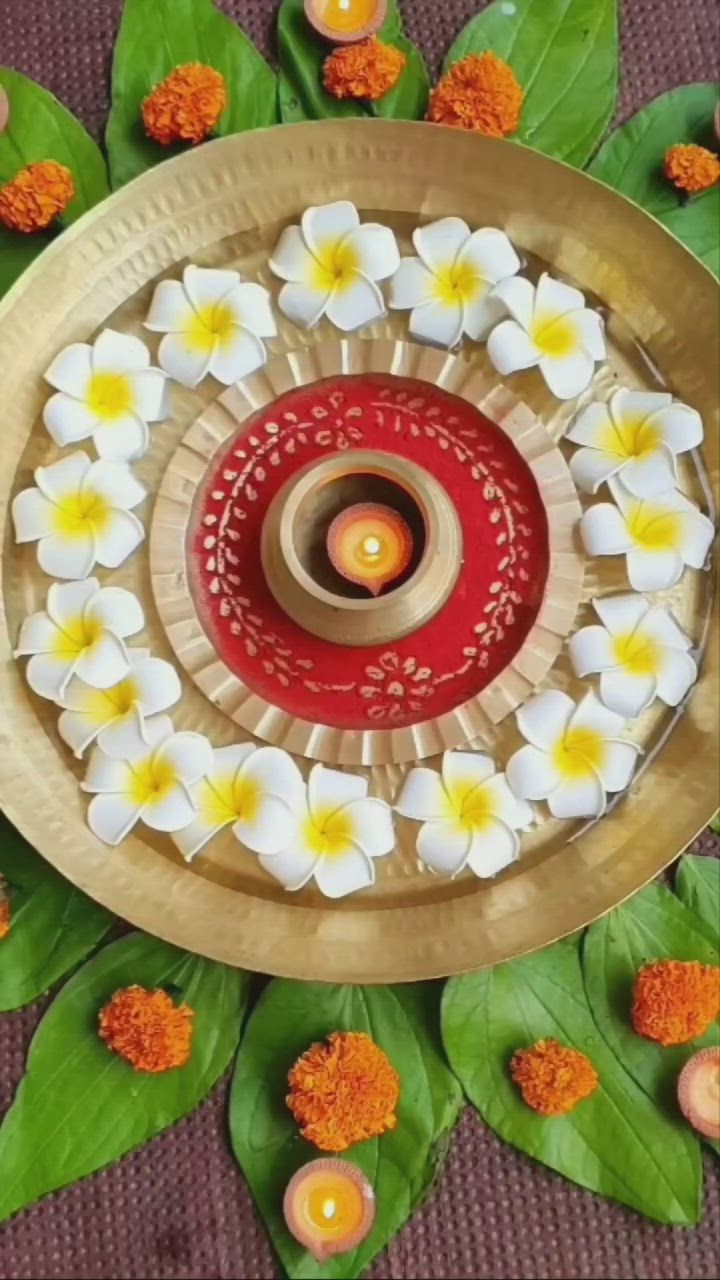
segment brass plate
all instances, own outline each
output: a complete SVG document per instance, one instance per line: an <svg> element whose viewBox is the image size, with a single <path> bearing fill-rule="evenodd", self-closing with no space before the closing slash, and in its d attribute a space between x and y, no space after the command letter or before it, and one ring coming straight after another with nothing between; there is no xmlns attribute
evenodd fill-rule
<svg viewBox="0 0 720 1280"><path fill-rule="evenodd" d="M706 424L705 466L716 487L719 472L717 287L711 275L655 221L589 177L524 148L423 124L353 121L287 127L218 140L146 174L80 221L31 267L0 306L3 445L0 504L3 527L0 693L3 717L0 762L0 804L33 845L77 885L134 924L185 947L243 967L301 978L374 982L418 979L480 967L538 947L589 922L639 888L683 849L717 809L719 668L717 598L699 686L682 716L653 707L632 728L649 752L628 796L600 823L580 835L578 825L546 822L525 842L519 866L491 884L464 875L453 883L420 870L414 855L415 825L398 820L399 851L381 864L375 890L332 906L309 890L291 897L261 873L253 857L221 838L188 869L168 839L142 828L115 851L96 841L85 824L85 801L76 784L82 771L56 735L57 710L32 695L11 652L21 618L43 600L49 581L37 569L34 546L15 547L8 517L9 500L31 481L31 469L58 456L39 419L47 391L41 376L58 349L107 325L148 336L140 327L156 278L177 273L187 261L236 267L275 288L266 261L280 229L308 205L346 196L393 226L406 247L415 222L454 212L473 224L502 226L531 260L549 264L608 307L612 364L597 376L594 394L607 394L616 375L636 386L658 386L657 369L673 392L700 410ZM173 419L153 429L153 447L135 469L154 495L181 437L219 391L210 381L194 393L173 387ZM147 545L106 581L130 587L142 597L148 619L147 642L159 656L173 657L152 601ZM243 734L187 680L175 724L207 732L218 746ZM709 574L689 573L668 596L683 624L699 639L708 624ZM534 372L513 378L512 391L546 421L557 439L573 410L550 399ZM622 561L590 562L583 595L625 585ZM337 338L328 325L305 335L283 321L273 354ZM504 760L518 741L511 716L489 733L491 747ZM372 767L373 789L392 795L406 766ZM405 338L407 317L397 315L368 331L371 338ZM487 376L485 349L467 343L460 358ZM544 682L576 689L563 657ZM697 496L709 496L691 462L682 476ZM153 499L140 511L148 528ZM585 605L577 624L590 619Z"/></svg>

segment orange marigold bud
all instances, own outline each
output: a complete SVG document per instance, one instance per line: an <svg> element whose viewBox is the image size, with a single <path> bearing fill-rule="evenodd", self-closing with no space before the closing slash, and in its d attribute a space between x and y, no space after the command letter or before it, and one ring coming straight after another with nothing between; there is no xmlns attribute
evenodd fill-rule
<svg viewBox="0 0 720 1280"><path fill-rule="evenodd" d="M25 233L32 233L46 229L53 221L65 211L75 195L72 173L64 165L49 160L31 164L19 172L13 180L0 188L0 223L10 229Z"/></svg>
<svg viewBox="0 0 720 1280"><path fill-rule="evenodd" d="M572 1111L579 1102L593 1094L598 1087L599 1079L593 1064L584 1054L553 1039L541 1039L529 1048L517 1051L511 1060L510 1069L513 1080L520 1088L525 1104L544 1116L558 1116Z"/></svg>
<svg viewBox="0 0 720 1280"><path fill-rule="evenodd" d="M690 194L697 194L714 186L720 179L720 160L717 155L705 148L694 144L687 145L679 144L669 148L665 155L664 166L665 176L680 190Z"/></svg>
<svg viewBox="0 0 720 1280"><path fill-rule="evenodd" d="M11 905L9 892L7 882L4 877L0 874L0 941L6 937L10 931L11 917Z"/></svg>
<svg viewBox="0 0 720 1280"><path fill-rule="evenodd" d="M178 66L155 88L142 104L142 114L146 131L151 138L164 146L179 142L199 143L206 139L216 126L227 104L226 86L222 74L210 66L195 62Z"/></svg>
<svg viewBox="0 0 720 1280"><path fill-rule="evenodd" d="M366 1033L333 1032L326 1043L315 1043L298 1059L287 1077L290 1087L287 1104L300 1128L302 1136L321 1150L338 1153L354 1144L380 1135L396 1126L395 1110L399 1094L399 1077L386 1055Z"/></svg>
<svg viewBox="0 0 720 1280"><path fill-rule="evenodd" d="M664 960L646 965L637 974L633 990L632 1021L636 1032L665 1046L677 1045L692 1041L706 1032L720 1012L720 968L691 961Z"/></svg>
<svg viewBox="0 0 720 1280"><path fill-rule="evenodd" d="M349 98L375 100L382 98L397 82L407 63L406 55L393 46L385 44L374 36L359 42L338 48L324 61L323 79L326 90L338 98Z"/></svg>
<svg viewBox="0 0 720 1280"><path fill-rule="evenodd" d="M518 128L524 93L511 68L491 51L480 54L472 54L454 64L432 91L427 117L430 121L464 129L477 131L492 137L501 138L515 132Z"/></svg>
<svg viewBox="0 0 720 1280"><path fill-rule="evenodd" d="M176 1006L170 996L163 990L151 990L135 985L118 991L101 1011L99 1017L99 1035L109 1048L130 1063L138 1071L157 1073L184 1066L189 1059L191 1050L193 1009L186 1005Z"/></svg>

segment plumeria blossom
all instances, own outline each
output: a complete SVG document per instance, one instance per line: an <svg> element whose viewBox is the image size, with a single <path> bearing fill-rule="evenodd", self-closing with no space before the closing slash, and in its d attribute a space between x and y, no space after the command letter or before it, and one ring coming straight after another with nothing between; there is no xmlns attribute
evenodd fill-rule
<svg viewBox="0 0 720 1280"><path fill-rule="evenodd" d="M564 692L550 690L531 698L516 714L518 728L529 744L516 752L507 763L507 777L513 792L529 800L546 800L552 814L557 818L600 817L606 808L606 792L615 793L627 788L635 769L640 747L619 737L625 726L625 718L603 706L592 690L577 704Z"/></svg>
<svg viewBox="0 0 720 1280"><path fill-rule="evenodd" d="M68 346L57 355L44 376L57 391L45 404L43 416L46 427L53 440L62 447L91 437L100 457L116 461L132 461L146 452L150 439L148 424L167 417L167 376L159 369L151 368L149 350L138 338L105 329L93 344L78 343Z"/></svg>
<svg viewBox="0 0 720 1280"><path fill-rule="evenodd" d="M301 225L289 226L283 231L270 259L271 270L285 282L279 294L279 306L288 318L304 328L312 328L324 315L341 331L351 332L384 316L386 312L383 294L378 283L396 272L400 259L396 240L391 228L375 223L361 224L357 208L349 201L341 200L325 205L307 209L301 219Z"/></svg>
<svg viewBox="0 0 720 1280"><path fill-rule="evenodd" d="M375 877L373 859L390 853L394 846L392 811L383 800L367 796L368 784L366 779L317 765L311 770L307 787L296 808L293 836L284 850L272 856L263 856L259 859L263 867L289 890L299 890L313 877L322 893L331 898L338 898L373 884Z"/></svg>
<svg viewBox="0 0 720 1280"><path fill-rule="evenodd" d="M417 841L417 851L422 861L434 870L454 877L467 866L481 879L493 876L517 859L520 843L517 831L533 825L533 813L529 803L515 796L504 774L496 772L493 760L484 754L446 750L443 757L441 774L426 767L413 768L407 777L394 807L402 815L422 822Z"/></svg>
<svg viewBox="0 0 720 1280"><path fill-rule="evenodd" d="M267 354L263 339L275 336L277 331L268 291L257 283L244 281L237 271L203 268L190 264L184 269L182 282L171 280L161 281L156 287L145 325L150 330L165 334L159 345L158 357L162 370L185 386L196 387L208 373L225 385L231 385L266 364Z"/></svg>
<svg viewBox="0 0 720 1280"><path fill-rule="evenodd" d="M252 743L214 749L210 770L190 788L197 815L186 828L175 835L174 840L186 861L190 861L216 833L230 825L237 840L254 852L269 855L277 854L288 845L294 831L305 788L301 774L292 758L284 751L275 747L256 748Z"/></svg>
<svg viewBox="0 0 720 1280"><path fill-rule="evenodd" d="M572 636L569 643L570 658L578 677L600 672L600 695L604 704L613 711L628 718L636 717L658 697L669 706L675 707L680 703L697 677L697 665L689 651L693 646L668 609L652 604L642 595L626 594L592 601L602 625L592 625L581 629Z"/></svg>
<svg viewBox="0 0 720 1280"><path fill-rule="evenodd" d="M650 498L638 498L631 493L617 476L608 482L615 503L599 503L584 511L580 526L581 535L586 551L592 556L626 554L629 583L635 590L653 592L671 587L679 581L686 565L698 569L703 567L714 533L712 521L705 515L679 490L672 488Z"/></svg>
<svg viewBox="0 0 720 1280"><path fill-rule="evenodd" d="M46 467L38 467L33 474L37 487L21 491L13 500L12 511L18 543L38 541L37 556L40 567L49 575L63 579L85 579L96 563L108 568L117 568L144 539L144 528L132 509L146 498L146 490L135 478L126 464L104 460L92 462L84 452L77 451Z"/></svg>
<svg viewBox="0 0 720 1280"><path fill-rule="evenodd" d="M567 434L567 439L582 446L571 459L570 469L577 486L585 492L595 494L603 483L614 476L620 477L625 488L636 497L648 497L674 487L677 480L676 455L698 446L703 438L703 425L699 414L689 406L673 400L670 394L628 390L622 388L613 393L608 403L593 402L578 415Z"/></svg>
<svg viewBox="0 0 720 1280"><path fill-rule="evenodd" d="M48 590L45 610L29 615L21 625L15 657L30 656L26 674L28 682L36 694L59 703L71 678L75 676L94 689L107 689L123 680L129 673L130 661L124 640L144 628L143 610L138 600L131 592L115 587L101 587L97 579L89 578L84 581L52 585Z"/></svg>
<svg viewBox="0 0 720 1280"><path fill-rule="evenodd" d="M97 689L75 675L69 679L60 697L60 705L64 708L57 727L61 736L79 759L90 742L95 741L106 754L123 759L133 748L138 736L146 743L152 739L152 716L168 709L180 700L182 693L181 682L175 669L170 663L150 656L148 650L128 650L129 672L124 678L109 688Z"/></svg>
<svg viewBox="0 0 720 1280"><path fill-rule="evenodd" d="M586 389L593 376L595 362L607 358L603 322L597 312L586 307L584 295L578 290L543 273L536 287L523 277L514 277L497 284L489 297L503 303L512 318L503 320L492 330L487 341L488 354L494 367L503 375L537 366L551 392L560 400L573 398Z"/></svg>
<svg viewBox="0 0 720 1280"><path fill-rule="evenodd" d="M506 314L503 301L491 296L492 287L516 274L522 264L505 232L492 228L484 228L471 232L466 222L458 217L447 217L414 230L413 241L418 257L403 257L390 285L390 307L397 309L411 309L410 330L412 336L443 347L451 348L457 345L464 333L473 340L484 341L492 327Z"/></svg>
<svg viewBox="0 0 720 1280"><path fill-rule="evenodd" d="M212 747L202 735L189 732L174 732L170 717L158 715L145 723L146 741L137 733L126 758L112 758L97 745L93 748L81 789L94 795L88 810L88 824L95 835L109 845L118 845L139 820L156 831L174 832L188 825L196 814L189 788L212 768Z"/></svg>

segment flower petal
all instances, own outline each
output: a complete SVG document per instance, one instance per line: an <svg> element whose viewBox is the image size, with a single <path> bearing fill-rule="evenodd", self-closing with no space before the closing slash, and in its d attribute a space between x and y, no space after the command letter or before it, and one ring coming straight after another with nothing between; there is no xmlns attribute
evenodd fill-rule
<svg viewBox="0 0 720 1280"><path fill-rule="evenodd" d="M316 883L321 892L328 898L339 899L374 884L375 874L373 864L359 847L354 846L340 856L326 857L319 858L314 871Z"/></svg>
<svg viewBox="0 0 720 1280"><path fill-rule="evenodd" d="M499 282L492 291L492 297L501 301L509 315L528 333L532 327L535 295L535 290L530 281L523 277L515 276Z"/></svg>
<svg viewBox="0 0 720 1280"><path fill-rule="evenodd" d="M90 458L84 451L76 451L47 467L39 467L35 470L34 478L37 485L47 498L56 503L67 497L68 493L77 493L92 464Z"/></svg>
<svg viewBox="0 0 720 1280"><path fill-rule="evenodd" d="M325 816L356 800L366 798L368 790L368 782L365 778L331 769L321 764L315 764L311 770L308 781L308 805L310 813L313 817L321 814Z"/></svg>
<svg viewBox="0 0 720 1280"><path fill-rule="evenodd" d="M239 323L259 338L268 338L276 336L277 329L269 291L257 283L246 281L237 285L227 297L225 301L239 317Z"/></svg>
<svg viewBox="0 0 720 1280"><path fill-rule="evenodd" d="M630 551L634 544L622 513L611 503L600 503L592 506L583 513L580 524L580 533L585 549L590 556L621 554Z"/></svg>
<svg viewBox="0 0 720 1280"><path fill-rule="evenodd" d="M586 493L594 495L608 479L629 465L622 457L617 454L589 447L577 449L570 461L570 471L573 479L578 488Z"/></svg>
<svg viewBox="0 0 720 1280"><path fill-rule="evenodd" d="M279 294L278 303L282 312L294 323L301 327L308 329L313 328L324 314L331 295L331 290L317 289L312 285L302 282L284 284Z"/></svg>
<svg viewBox="0 0 720 1280"><path fill-rule="evenodd" d="M395 835L391 808L381 799L374 797L364 797L343 805L343 815L346 815L354 830L353 843L357 844L368 857L372 858L384 856L392 852L395 847Z"/></svg>
<svg viewBox="0 0 720 1280"><path fill-rule="evenodd" d="M471 844L471 834L457 822L444 820L426 822L420 829L417 839L417 853L423 863L439 873L454 876L460 873L466 864Z"/></svg>
<svg viewBox="0 0 720 1280"><path fill-rule="evenodd" d="M686 651L692 647L692 643L669 610L658 605L647 608L644 618L642 629L643 634L653 638L662 646Z"/></svg>
<svg viewBox="0 0 720 1280"><path fill-rule="evenodd" d="M604 626L592 626L582 628L569 638L569 656L576 675L581 678L592 673L607 671L618 666L618 658L610 635Z"/></svg>
<svg viewBox="0 0 720 1280"><path fill-rule="evenodd" d="M490 817L485 823L481 832L476 832L473 836L467 862L474 874L481 878L489 878L494 876L517 860L520 843L516 833L501 821Z"/></svg>
<svg viewBox="0 0 720 1280"><path fill-rule="evenodd" d="M650 429L658 432L662 441L673 453L678 454L699 446L702 442L704 434L702 419L696 410L681 402L675 402L659 408L648 417L647 424Z"/></svg>
<svg viewBox="0 0 720 1280"><path fill-rule="evenodd" d="M697 664L690 654L676 649L665 649L662 653L661 663L657 678L657 695L668 705L673 707L679 705L697 678Z"/></svg>
<svg viewBox="0 0 720 1280"><path fill-rule="evenodd" d="M386 315L385 303L382 292L374 282L357 272L348 286L334 289L331 293L326 308L327 318L343 332L352 332Z"/></svg>
<svg viewBox="0 0 720 1280"><path fill-rule="evenodd" d="M46 605L47 613L61 630L68 624L74 632L77 617L83 614L89 603L101 589L97 578L92 577L80 582L71 582L51 585L47 594Z"/></svg>
<svg viewBox="0 0 720 1280"><path fill-rule="evenodd" d="M178 831L193 821L196 811L185 786L178 782L170 787L161 799L145 804L142 809L141 816L144 823L154 830L166 832Z"/></svg>
<svg viewBox="0 0 720 1280"><path fill-rule="evenodd" d="M300 770L290 755L280 748L267 746L257 749L243 762L241 770L243 778L252 779L263 792L277 796L293 809L297 809L303 802L305 786Z"/></svg>
<svg viewBox="0 0 720 1280"><path fill-rule="evenodd" d="M608 597L594 598L592 602L595 611L606 629L613 635L623 635L633 632L648 614L651 606L643 596L633 592Z"/></svg>
<svg viewBox="0 0 720 1280"><path fill-rule="evenodd" d="M292 839L296 824L296 817L288 803L276 795L266 793L260 795L252 821L238 820L233 824L233 834L247 848L261 855L277 855L287 848Z"/></svg>
<svg viewBox="0 0 720 1280"><path fill-rule="evenodd" d="M193 313L190 304L182 284L175 280L163 280L156 286L144 326L149 330L165 333L179 333L187 326L188 312Z"/></svg>
<svg viewBox="0 0 720 1280"><path fill-rule="evenodd" d="M461 248L457 256L457 265L472 268L476 275L493 285L516 274L520 269L520 260L511 242L505 233L495 228L481 228L472 233Z"/></svg>
<svg viewBox="0 0 720 1280"><path fill-rule="evenodd" d="M659 392L649 392L620 387L610 396L609 407L613 421L620 431L628 420L633 423L643 423L648 417L669 406L672 402L672 397L669 393Z"/></svg>
<svg viewBox="0 0 720 1280"><path fill-rule="evenodd" d="M394 309L412 309L434 299L434 276L418 257L403 257L400 261L399 266L390 283L389 306Z"/></svg>
<svg viewBox="0 0 720 1280"><path fill-rule="evenodd" d="M40 653L31 657L26 669L26 680L35 693L44 698L57 702L61 698L63 689L73 670L75 659L75 655Z"/></svg>
<svg viewBox="0 0 720 1280"><path fill-rule="evenodd" d="M697 509L688 510L682 521L679 549L686 565L696 569L703 569L715 532L712 521Z"/></svg>
<svg viewBox="0 0 720 1280"><path fill-rule="evenodd" d="M360 225L360 218L357 208L351 201L339 200L321 206L308 208L303 214L301 220L302 232L307 245L316 258L321 259L328 243L335 243Z"/></svg>
<svg viewBox="0 0 720 1280"><path fill-rule="evenodd" d="M410 332L412 336L426 342L442 347L453 348L460 342L463 333L464 317L463 307L460 301L454 304L450 304L437 300L417 306L410 314Z"/></svg>
<svg viewBox="0 0 720 1280"><path fill-rule="evenodd" d="M604 361L607 356L604 325L603 319L598 312L588 308L584 308L572 314L572 321L584 350L596 361Z"/></svg>
<svg viewBox="0 0 720 1280"><path fill-rule="evenodd" d="M638 548L629 551L627 557L627 566L628 576L631 586L637 591L653 592L669 588L679 582L682 576L684 567L682 556L672 551L650 551Z"/></svg>
<svg viewBox="0 0 720 1280"><path fill-rule="evenodd" d="M213 749L213 764L210 776L229 774L233 776L257 749L253 743L242 743Z"/></svg>
<svg viewBox="0 0 720 1280"><path fill-rule="evenodd" d="M78 655L74 668L75 674L87 684L97 689L107 689L116 684L128 674L129 664L126 648L122 640L110 631L105 629L100 632L94 643L86 648Z"/></svg>
<svg viewBox="0 0 720 1280"><path fill-rule="evenodd" d="M609 738L619 736L625 727L625 722L624 718L603 705L592 690L589 690L578 704L570 720L569 728L573 730L578 729L586 729L602 738Z"/></svg>
<svg viewBox="0 0 720 1280"><path fill-rule="evenodd" d="M93 372L134 373L147 368L150 363L150 355L147 346L140 338L108 328L100 333L93 346L91 359Z"/></svg>
<svg viewBox="0 0 720 1280"><path fill-rule="evenodd" d="M623 484L633 494L642 498L662 493L675 484L677 477L677 471L673 454L665 445L659 445L655 450L646 452L638 457L632 458L624 464L621 474Z"/></svg>
<svg viewBox="0 0 720 1280"><path fill-rule="evenodd" d="M547 273L542 273L537 285L534 318L540 318L540 323L545 324L565 314L585 308L585 299L583 294L576 288L554 278Z"/></svg>
<svg viewBox="0 0 720 1280"><path fill-rule="evenodd" d="M269 260L270 269L283 280L291 282L306 282L312 275L316 261L306 244L300 227L295 225L284 228Z"/></svg>
<svg viewBox="0 0 720 1280"><path fill-rule="evenodd" d="M344 237L343 246L350 245L357 256L359 271L373 281L382 281L393 275L400 263L400 255L395 235L389 227L376 223L364 223Z"/></svg>
<svg viewBox="0 0 720 1280"><path fill-rule="evenodd" d="M318 861L317 855L311 851L296 845L292 845L278 854L270 856L260 856L259 862L263 869L281 883L287 890L296 891L305 886L312 876Z"/></svg>
<svg viewBox="0 0 720 1280"><path fill-rule="evenodd" d="M229 819L224 822L209 818L202 814L197 814L189 824L172 835L173 841L186 862L190 862L209 842L217 833L229 825Z"/></svg>
<svg viewBox="0 0 720 1280"><path fill-rule="evenodd" d="M58 721L58 729L59 735L77 758L81 758L86 748L99 735L101 728L96 717L74 710L64 709L61 714Z"/></svg>
<svg viewBox="0 0 720 1280"><path fill-rule="evenodd" d="M62 633L55 622L48 615L45 611L40 611L28 616L22 621L14 656L18 657L42 653L57 653L57 645Z"/></svg>
<svg viewBox="0 0 720 1280"><path fill-rule="evenodd" d="M534 746L543 750L552 750L565 733L575 710L575 703L567 694L558 690L547 690L533 697L516 711L516 721L521 734Z"/></svg>
<svg viewBox="0 0 720 1280"><path fill-rule="evenodd" d="M627 719L634 719L651 704L655 697L658 683L655 675L640 676L620 667L602 673L600 684L600 693L603 703L614 712Z"/></svg>
<svg viewBox="0 0 720 1280"><path fill-rule="evenodd" d="M520 325L514 320L504 320L493 329L487 338L487 349L488 355L495 369L504 376L514 372L536 366L539 362L540 354L535 344Z"/></svg>
<svg viewBox="0 0 720 1280"><path fill-rule="evenodd" d="M127 836L140 817L141 810L128 796L117 794L94 795L88 808L87 821L90 828L97 837L108 845L116 846Z"/></svg>
<svg viewBox="0 0 720 1280"><path fill-rule="evenodd" d="M150 443L150 435L146 422L133 414L128 414L122 421L98 424L93 433L93 442L100 459L116 462L132 462L146 453Z"/></svg>
<svg viewBox="0 0 720 1280"><path fill-rule="evenodd" d="M462 751L445 751L442 760L442 776L446 791L451 796L455 793L465 795L495 774L495 763L487 754Z"/></svg>
<svg viewBox="0 0 720 1280"><path fill-rule="evenodd" d="M421 766L412 769L405 779L399 795L394 804L395 810L403 816L420 821L440 820L444 817L447 807L447 798L440 775L433 769Z"/></svg>
<svg viewBox="0 0 720 1280"><path fill-rule="evenodd" d="M518 796L527 800L539 800L546 799L560 783L560 775L549 754L529 744L515 752L506 765L506 775L513 792Z"/></svg>
<svg viewBox="0 0 720 1280"><path fill-rule="evenodd" d="M512 829L526 829L534 824L534 814L531 806L523 799L518 798L513 791L504 773L498 773L483 784L483 792L490 801L491 815Z"/></svg>
<svg viewBox="0 0 720 1280"><path fill-rule="evenodd" d="M152 715L173 706L182 697L182 685L177 672L170 662L160 659L149 657L133 666L132 677L144 715Z"/></svg>
<svg viewBox="0 0 720 1280"><path fill-rule="evenodd" d="M225 343L216 345L211 357L209 367L210 374L225 385L231 385L262 367L266 362L267 357L264 343L248 328L233 325L232 332Z"/></svg>
<svg viewBox="0 0 720 1280"><path fill-rule="evenodd" d="M87 587L94 583L94 590L89 591L84 605L78 605L78 612L83 612L84 620L96 622L122 638L134 635L142 630L145 624L144 614L140 602L134 594L126 589L114 587L105 587L98 589L99 584L96 579L90 579L83 585ZM69 605L69 596L68 603L63 602L63 606L71 615L74 611ZM59 601L57 607L58 622L67 614L59 612L60 606ZM48 610L50 613L50 600L48 596Z"/></svg>
<svg viewBox="0 0 720 1280"><path fill-rule="evenodd" d="M91 347L85 343L73 343L59 352L44 375L46 381L58 390L81 398L92 372Z"/></svg>
<svg viewBox="0 0 720 1280"><path fill-rule="evenodd" d="M570 354L560 357L543 356L539 361L540 371L548 387L557 398L563 400L573 399L588 387L592 379L594 371L594 358L580 347Z"/></svg>
<svg viewBox="0 0 720 1280"><path fill-rule="evenodd" d="M473 341L485 341L493 328L502 320L505 313L505 308L499 299L494 298L487 293L481 291L476 299L464 304L464 331Z"/></svg>
<svg viewBox="0 0 720 1280"><path fill-rule="evenodd" d="M564 781L548 796L548 807L555 818L562 819L600 817L604 812L606 805L605 793L599 775L593 770L580 780Z"/></svg>
<svg viewBox="0 0 720 1280"><path fill-rule="evenodd" d="M193 732L182 731L173 734L157 748L157 758L170 766L184 784L188 786L209 773L213 765L213 754L211 745L203 735Z"/></svg>
<svg viewBox="0 0 720 1280"><path fill-rule="evenodd" d="M625 789L629 784L635 769L640 752L640 748L635 744L627 742L606 741L602 760L598 769L605 790L611 793L616 793Z"/></svg>
<svg viewBox="0 0 720 1280"><path fill-rule="evenodd" d="M43 408L43 420L49 434L56 444L61 448L91 436L97 423L97 415L86 403L59 391L50 397Z"/></svg>
<svg viewBox="0 0 720 1280"><path fill-rule="evenodd" d="M99 747L95 747L90 755L85 776L80 785L81 789L87 792L105 794L129 794L132 787L132 771L127 761L108 757Z"/></svg>
<svg viewBox="0 0 720 1280"><path fill-rule="evenodd" d="M215 348L205 351L197 351L184 332L172 332L163 337L158 350L158 358L161 368L174 380L187 387L194 388L201 382L208 372Z"/></svg>
<svg viewBox="0 0 720 1280"><path fill-rule="evenodd" d="M132 375L131 382L134 399L134 408L139 417L146 422L155 422L168 416L168 380L166 376L160 369L149 368Z"/></svg>
<svg viewBox="0 0 720 1280"><path fill-rule="evenodd" d="M90 531L83 534L70 537L60 533L53 533L41 539L38 545L37 558L40 566L49 576L64 579L81 579L87 577L96 562L95 541Z"/></svg>
<svg viewBox="0 0 720 1280"><path fill-rule="evenodd" d="M420 258L435 275L454 263L460 250L470 237L470 229L466 222L459 217L449 216L417 228L413 234L413 244Z"/></svg>
<svg viewBox="0 0 720 1280"><path fill-rule="evenodd" d="M152 724L154 717L143 718L138 708L134 708L111 721L99 731L97 738L98 746L108 755L114 758L126 759L136 751L138 739L146 740L152 731Z"/></svg>
<svg viewBox="0 0 720 1280"><path fill-rule="evenodd" d="M145 499L147 495L146 489L136 478L129 467L124 463L100 460L93 463L82 484L83 493L91 492L100 495L110 507L131 510Z"/></svg>
<svg viewBox="0 0 720 1280"><path fill-rule="evenodd" d="M200 267L194 264L188 264L183 271L183 284L184 290L193 307L197 311L226 299L230 293L240 282L241 277L237 271L233 270Z"/></svg>
<svg viewBox="0 0 720 1280"><path fill-rule="evenodd" d="M95 531L95 557L98 563L107 568L116 568L126 560L145 538L144 527L133 512L115 509L110 511L101 529Z"/></svg>
<svg viewBox="0 0 720 1280"><path fill-rule="evenodd" d="M575 417L566 433L566 439L574 443L610 452L617 451L618 459L623 459L625 455L611 415L610 405L597 401L590 404Z"/></svg>
<svg viewBox="0 0 720 1280"><path fill-rule="evenodd" d="M55 526L54 512L56 507L37 488L29 488L18 493L12 502L12 514L15 527L16 542L21 543L35 541L52 533Z"/></svg>

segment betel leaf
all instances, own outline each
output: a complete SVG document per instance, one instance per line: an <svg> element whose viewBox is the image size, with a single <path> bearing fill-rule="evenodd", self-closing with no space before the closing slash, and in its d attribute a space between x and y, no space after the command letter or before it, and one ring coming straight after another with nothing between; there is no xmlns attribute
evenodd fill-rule
<svg viewBox="0 0 720 1280"><path fill-rule="evenodd" d="M9 109L8 125L0 132L0 185L11 181L21 169L32 163L53 159L71 170L76 195L58 223L58 229L71 223L109 194L105 163L99 148L77 119L50 93L23 75L8 68L0 67L0 86L7 96ZM29 264L54 238L56 231L29 233L16 232L0 227L0 295L7 290Z"/></svg>
<svg viewBox="0 0 720 1280"><path fill-rule="evenodd" d="M81 961L98 943L112 925L114 917L79 891L38 855L4 818L0 817L0 872L9 885L11 917L9 934L0 942L0 1012L16 1009L36 999Z"/></svg>
<svg viewBox="0 0 720 1280"><path fill-rule="evenodd" d="M525 94L517 141L582 168L597 147L614 112L617 93L619 59L616 0L496 0L466 24L445 58L444 70L469 54L491 50L511 66Z"/></svg>
<svg viewBox="0 0 720 1280"><path fill-rule="evenodd" d="M502 1138L583 1187L619 1201L660 1222L684 1226L700 1220L702 1176L699 1142L676 1122L663 1114L633 1079L597 1030L585 992L577 936L525 958L452 980L447 984L442 1007L442 1034L448 1057L466 1092L489 1126ZM510 1077L509 1065L514 1052L548 1036L587 1054L598 1071L600 1084L596 1092L564 1116L543 1117L528 1107Z"/></svg>
<svg viewBox="0 0 720 1280"><path fill-rule="evenodd" d="M677 237L716 275L720 275L720 186L683 202L673 186L663 176L663 159L668 148L677 143L694 143L714 147L712 119L718 99L718 85L697 83L680 87L658 97L613 133L602 147L588 170L591 174L628 197L656 218Z"/></svg>
<svg viewBox="0 0 720 1280"><path fill-rule="evenodd" d="M592 926L585 937L583 953L583 970L588 999L600 1030L611 1049L674 1126L684 1126L676 1101L677 1078L685 1063L698 1049L720 1044L720 1030L716 1022L704 1036L688 1044L666 1048L635 1033L630 1016L633 984L638 970L645 964L656 960L673 959L718 965L718 946L713 944L713 930L666 888L652 884Z"/></svg>
<svg viewBox="0 0 720 1280"><path fill-rule="evenodd" d="M676 874L675 887L676 892L683 903L709 926L715 939L720 941L720 860L713 857L685 855L679 863Z"/></svg>
<svg viewBox="0 0 720 1280"><path fill-rule="evenodd" d="M151 140L144 131L141 110L143 100L175 67L192 61L212 66L224 76L229 101L214 133L221 136L275 124L278 119L277 78L260 53L238 25L217 9L212 0L126 0L114 51L112 74L112 100L106 135L112 185L116 188L161 161L188 148L183 144L166 147Z"/></svg>
<svg viewBox="0 0 720 1280"><path fill-rule="evenodd" d="M441 1055L438 1023L439 991L433 983L411 987L350 987L277 980L267 987L250 1019L240 1049L230 1097L230 1127L233 1150L251 1188L283 1265L292 1280L354 1280L402 1226L430 1188L461 1106L461 1090ZM299 1137L297 1126L285 1103L288 1070L311 1043L322 1040L334 1030L366 1031L383 1048L401 1077L397 1127L379 1138L355 1146L342 1155L365 1171L375 1189L377 1214L371 1235L353 1252L320 1264L287 1232L282 1211L284 1188L298 1167L322 1153Z"/></svg>
<svg viewBox="0 0 720 1280"><path fill-rule="evenodd" d="M242 972L189 954L144 935L132 934L106 947L65 985L40 1023L30 1046L27 1072L0 1129L0 1221L44 1195L101 1169L187 1114L201 1102L227 1066L237 1044L247 993L247 976ZM160 1074L140 1073L106 1047L97 1034L98 1012L118 989L135 984L151 988L169 988L195 1010L191 1058L185 1066Z"/></svg>
<svg viewBox="0 0 720 1280"><path fill-rule="evenodd" d="M383 98L371 104L361 100L339 99L325 90L323 83L323 64L332 51L332 45L319 36L307 20L303 0L282 0L278 16L278 47L281 70L279 99L281 120L286 123L313 119L379 116L386 118L417 118L425 113L429 89L429 80L422 54L403 33L401 14L396 0L389 0L387 16L378 33L380 39L401 49L407 56L407 64L396 86Z"/></svg>

